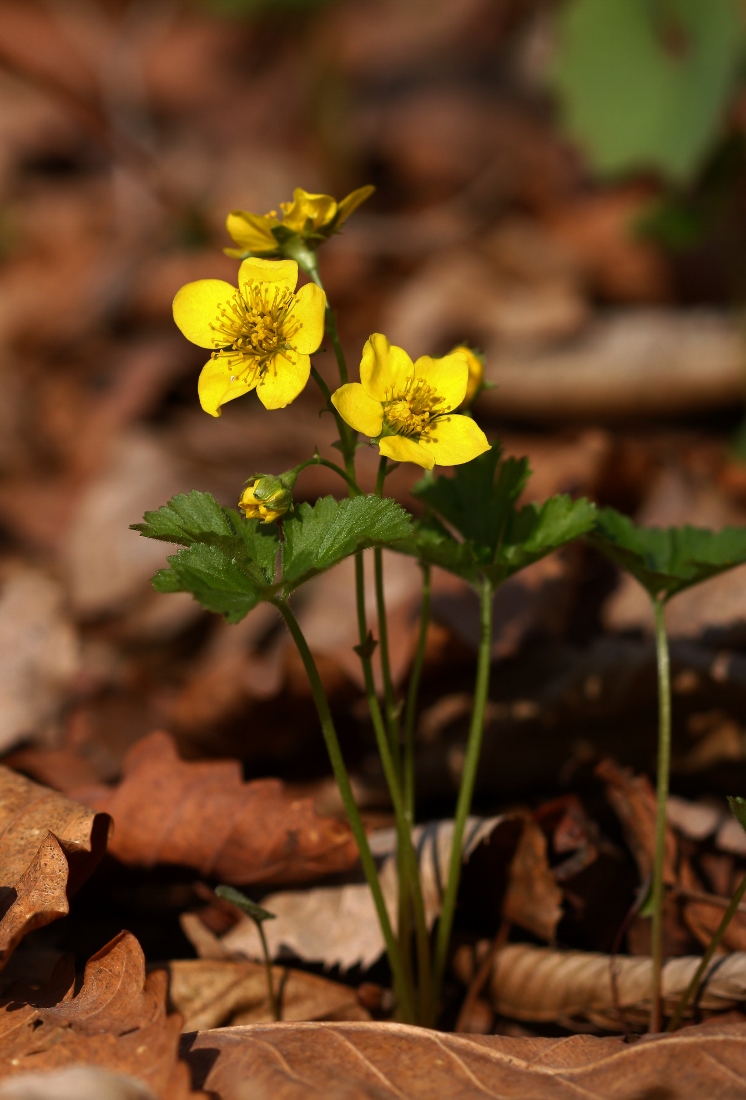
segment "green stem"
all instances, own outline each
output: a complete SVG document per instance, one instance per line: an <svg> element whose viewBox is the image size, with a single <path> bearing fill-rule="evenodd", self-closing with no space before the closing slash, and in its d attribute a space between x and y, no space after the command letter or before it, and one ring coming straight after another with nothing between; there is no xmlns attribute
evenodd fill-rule
<svg viewBox="0 0 746 1100"><path fill-rule="evenodd" d="M405 903L402 899L411 897L414 909L418 956L418 970L420 993L419 1022L429 1022L432 1014L432 998L430 980L429 938L418 864L411 837L411 827L407 820L399 779L375 687L371 657L372 652L371 641L368 634L365 604L364 556L360 552L355 555L356 585L356 600L359 640L358 652L362 666L367 700L377 745L394 811L397 834L397 857L400 911ZM399 929L400 948L408 959L409 953L408 943L403 943L404 936L408 934L408 927Z"/></svg>
<svg viewBox="0 0 746 1100"><path fill-rule="evenodd" d="M275 604L289 629L302 660L308 677L332 768L358 849L363 870L370 889L386 947L396 991L400 1001L403 1014L410 1020L415 1019L415 1008L411 990L411 985L403 968L401 957L384 899L375 862L371 852L366 833L354 797L325 692L313 657L295 616L285 601L277 600Z"/></svg>
<svg viewBox="0 0 746 1100"><path fill-rule="evenodd" d="M281 1018L279 1003L274 989L272 965L262 921L255 921L259 934L263 951L269 998L271 1012L275 1021L280 1022Z"/></svg>
<svg viewBox="0 0 746 1100"><path fill-rule="evenodd" d="M665 623L665 602L652 596L652 603L655 620L656 654L657 659L659 727L658 734L656 831L653 874L651 952L652 961L650 1033L658 1033L661 1028L661 984L663 937L664 869L666 840L667 808L670 768L671 724L671 698L669 654Z"/></svg>
<svg viewBox="0 0 746 1100"><path fill-rule="evenodd" d="M383 571L383 550L377 547L374 551L374 574L379 636L379 649L384 692L386 726L392 751L397 764L397 770L401 784L401 752L399 740L399 716L396 701L391 670L387 615ZM382 497L386 473L387 457L381 455L375 487L375 496Z"/></svg>
<svg viewBox="0 0 746 1100"><path fill-rule="evenodd" d="M341 386L348 382L348 375L345 357L338 334L335 314L329 305L327 296L325 319L326 330L332 343L337 363ZM323 290L325 289L321 280L317 262L305 269L313 281Z"/></svg>
<svg viewBox="0 0 746 1100"><path fill-rule="evenodd" d="M421 566L422 574L422 597L420 615L420 626L417 647L409 682L405 713L404 730L403 789L405 809L411 828L414 817L414 782L415 726L419 691L424 664L430 616L431 596L431 569L429 564L422 562Z"/></svg>
<svg viewBox="0 0 746 1100"><path fill-rule="evenodd" d="M447 882L443 897L435 950L434 977L434 993L437 998L441 989L451 934L460 878L463 857L462 848L466 822L471 806L481 747L489 688L491 661L493 598L493 589L490 581L483 577L480 582L480 639L472 716L455 816Z"/></svg>
<svg viewBox="0 0 746 1100"><path fill-rule="evenodd" d="M746 875L744 875L735 892L691 980L677 1006L674 1015L668 1024L666 1031L670 1032L676 1029L688 1004L698 987L700 982L732 919L737 911L746 891Z"/></svg>
<svg viewBox="0 0 746 1100"><path fill-rule="evenodd" d="M295 472L299 473L303 470L311 466L323 466L332 470L338 474L347 484L351 496L362 495L362 491L354 478L334 462L327 460L316 454L314 457L302 463L295 468Z"/></svg>

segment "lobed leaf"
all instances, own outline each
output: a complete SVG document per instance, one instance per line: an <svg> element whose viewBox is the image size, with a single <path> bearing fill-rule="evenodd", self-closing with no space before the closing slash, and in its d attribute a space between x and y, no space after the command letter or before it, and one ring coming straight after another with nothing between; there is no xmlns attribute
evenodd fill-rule
<svg viewBox="0 0 746 1100"><path fill-rule="evenodd" d="M284 541L282 549L282 584L287 594L313 576L331 567L357 551L374 546L385 546L407 537L412 531L411 519L404 509L393 500L374 496L359 496L339 501L331 497L320 498L315 505L301 504L284 523Z"/></svg>
<svg viewBox="0 0 746 1100"><path fill-rule="evenodd" d="M158 510L145 512L143 523L130 525L130 529L137 531L145 537L186 546L199 542L205 543L214 542L218 538L232 538L236 533L228 512L221 507L211 494L193 490L187 494L178 494Z"/></svg>
<svg viewBox="0 0 746 1100"><path fill-rule="evenodd" d="M724 528L718 531L689 526L662 528L640 526L611 507L599 511L594 531L588 536L589 541L618 565L633 575L654 598L667 600L681 591L738 565L746 562L746 528Z"/></svg>
<svg viewBox="0 0 746 1100"><path fill-rule="evenodd" d="M396 548L450 571L475 584L481 574L497 585L515 573L592 529L597 515L595 506L584 498L574 500L565 494L552 497L541 505L530 504L517 511L516 503L526 484L530 471L527 458L502 460L500 447L495 443L489 452L457 468L453 477L426 478L413 490L462 537L456 538L438 518L431 517L417 524L413 536Z"/></svg>
<svg viewBox="0 0 746 1100"><path fill-rule="evenodd" d="M262 585L234 558L229 557L221 547L195 544L168 558L170 568L159 570L153 579L153 587L161 592L189 591L206 610L223 614L229 623L239 622L261 599L270 594L268 587Z"/></svg>

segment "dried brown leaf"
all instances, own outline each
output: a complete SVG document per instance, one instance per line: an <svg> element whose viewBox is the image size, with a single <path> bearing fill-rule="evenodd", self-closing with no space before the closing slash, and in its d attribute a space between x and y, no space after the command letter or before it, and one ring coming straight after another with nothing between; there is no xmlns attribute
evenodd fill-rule
<svg viewBox="0 0 746 1100"><path fill-rule="evenodd" d="M502 1016L523 1021L554 1022L570 1027L589 1022L600 1028L617 1031L624 1025L643 1030L649 1022L651 979L651 963L648 957L613 956L596 952L565 951L525 944L510 944L498 953L493 965L489 988L492 1007ZM746 1001L746 952L735 952L712 963L694 1005L690 1004L687 1016L721 1014ZM662 987L666 1011L671 1013L702 960L695 956L668 959L663 966Z"/></svg>
<svg viewBox="0 0 746 1100"><path fill-rule="evenodd" d="M746 1024L729 1022L692 1027L670 1036L658 1036L629 1045L620 1039L578 1035L562 1039L525 1039L453 1035L397 1024L361 1023L315 1023L262 1025L209 1031L185 1039L188 1060L221 1100L395 1100L432 1100L446 1096L451 1100L509 1097L513 1100L626 1100L633 1098L741 1100L746 1086Z"/></svg>
<svg viewBox="0 0 746 1100"><path fill-rule="evenodd" d="M171 735L156 731L134 745L125 758L122 782L114 790L100 787L74 792L96 808L111 814L116 825L109 851L126 864L150 867L160 863L180 864L229 883L245 884L255 882L280 883L305 881L355 866L358 851L348 827L334 819L321 817L315 812L312 800L289 798L280 780L266 779L244 783L239 761L184 762L179 758Z"/></svg>
<svg viewBox="0 0 746 1100"><path fill-rule="evenodd" d="M88 960L80 993L73 997L75 975L68 959L62 959L47 987L39 991L13 986L0 1001L0 1076L5 1077L31 1071L59 1069L79 1063L137 1076L160 1100L185 1100L196 1095L190 1091L188 1068L177 1061L181 1016L167 1015L165 1006L167 978L163 970L145 976L145 962L141 947L131 933L123 932Z"/></svg>
<svg viewBox="0 0 746 1100"><path fill-rule="evenodd" d="M30 931L49 923L68 912L68 897L91 873L104 853L110 822L106 814L99 814L4 767L0 767L0 864L3 869L0 890L2 913L0 920L0 966L5 964L20 940Z"/></svg>
<svg viewBox="0 0 746 1100"><path fill-rule="evenodd" d="M184 1016L184 1030L189 1031L225 1026L271 1022L273 1017L268 998L266 969L262 963L192 959L168 962L170 1004ZM370 1018L368 1011L360 1005L355 990L347 985L296 969L276 966L272 968L274 988L279 992L282 1020L287 1021L332 1020L366 1020Z"/></svg>

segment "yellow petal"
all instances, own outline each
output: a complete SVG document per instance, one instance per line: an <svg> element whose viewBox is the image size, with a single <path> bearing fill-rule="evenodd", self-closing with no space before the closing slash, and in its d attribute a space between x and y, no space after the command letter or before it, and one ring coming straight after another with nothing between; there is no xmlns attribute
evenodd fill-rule
<svg viewBox="0 0 746 1100"><path fill-rule="evenodd" d="M364 347L360 367L361 382L367 394L376 401L383 401L402 390L407 382L413 375L413 365L411 359L403 349L392 345L383 334L375 333L369 338Z"/></svg>
<svg viewBox="0 0 746 1100"><path fill-rule="evenodd" d="M256 386L257 371L244 371L239 378L236 373L236 360L234 356L219 355L206 362L199 377L198 390L201 407L210 415L217 417L221 415L221 406L226 403L249 392ZM247 360L245 365L249 366L251 362Z"/></svg>
<svg viewBox="0 0 746 1100"><path fill-rule="evenodd" d="M218 321L220 308L228 303L236 293L236 288L225 281L216 279L203 279L186 284L177 293L173 302L173 315L175 323L188 340L204 348L214 348L225 346L228 342L225 338L218 336L210 326Z"/></svg>
<svg viewBox="0 0 746 1100"><path fill-rule="evenodd" d="M435 421L429 431L421 437L420 444L433 458L438 465L456 465L468 462L489 449L490 445L484 433L471 417L460 415L451 415Z"/></svg>
<svg viewBox="0 0 746 1100"><path fill-rule="evenodd" d="M308 355L289 350L281 354L274 355L269 361L264 374L257 386L257 395L267 409L276 409L283 408L292 402L302 391L307 383L310 373L310 359Z"/></svg>
<svg viewBox="0 0 746 1100"><path fill-rule="evenodd" d="M381 404L370 397L360 383L350 383L344 385L336 390L331 399L333 404L345 421L355 430L370 438L374 438L380 434L383 424L383 410Z"/></svg>
<svg viewBox="0 0 746 1100"><path fill-rule="evenodd" d="M459 351L437 359L427 356L423 356L417 359L414 365L414 373L417 378L423 378L435 391L444 403L439 410L449 411L459 406L464 400L468 379L468 366L466 357Z"/></svg>
<svg viewBox="0 0 746 1100"><path fill-rule="evenodd" d="M426 469L432 469L436 461L431 452L420 443L408 437L394 435L383 438L379 443L379 450L382 455L399 462L412 462Z"/></svg>
<svg viewBox="0 0 746 1100"><path fill-rule="evenodd" d="M294 291L298 277L298 264L292 260L276 260L251 257L246 259L241 263L238 275L238 282L242 292L248 285L264 283L283 289Z"/></svg>
<svg viewBox="0 0 746 1100"><path fill-rule="evenodd" d="M337 203L332 197L324 194L308 193L300 187L294 190L292 203L285 203L281 204L283 212L283 224L296 232L302 232L305 228L309 218L314 229L320 228L333 220L337 212Z"/></svg>
<svg viewBox="0 0 746 1100"><path fill-rule="evenodd" d="M243 251L261 252L274 250L278 249L278 244L271 231L272 226L280 224L278 220L269 216L262 216L239 210L230 212L226 219L226 227L229 234Z"/></svg>
<svg viewBox="0 0 746 1100"><path fill-rule="evenodd" d="M482 385L484 372L484 367L482 358L466 345L460 345L452 349L451 354L459 352L465 356L468 368L468 379L466 392L463 404L468 406L475 397Z"/></svg>
<svg viewBox="0 0 746 1100"><path fill-rule="evenodd" d="M374 193L375 187L371 185L367 185L355 190L339 202L336 222L336 226L340 226L354 211Z"/></svg>
<svg viewBox="0 0 746 1100"><path fill-rule="evenodd" d="M297 351L308 354L315 352L319 347L324 336L326 295L315 283L309 283L300 288L289 311L284 328L292 345ZM292 331L297 325L301 325L297 332Z"/></svg>

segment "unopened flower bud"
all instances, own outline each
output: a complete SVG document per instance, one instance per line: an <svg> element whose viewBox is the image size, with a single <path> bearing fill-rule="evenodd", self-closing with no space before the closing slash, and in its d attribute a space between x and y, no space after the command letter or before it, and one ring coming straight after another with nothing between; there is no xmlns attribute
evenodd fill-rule
<svg viewBox="0 0 746 1100"><path fill-rule="evenodd" d="M247 519L259 519L264 523L272 523L289 511L293 506L292 488L297 475L292 471L281 476L258 474L249 479L238 502L238 506L244 513Z"/></svg>

